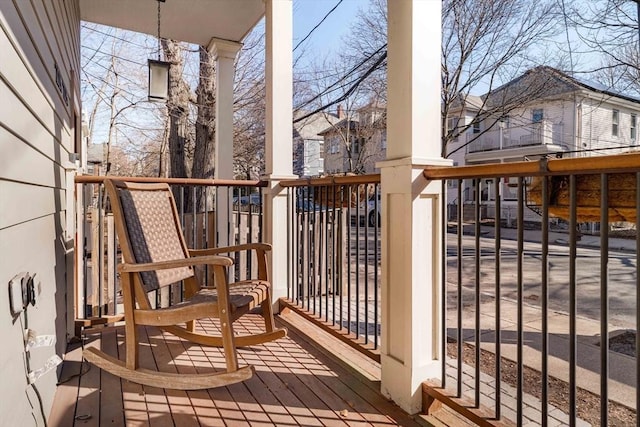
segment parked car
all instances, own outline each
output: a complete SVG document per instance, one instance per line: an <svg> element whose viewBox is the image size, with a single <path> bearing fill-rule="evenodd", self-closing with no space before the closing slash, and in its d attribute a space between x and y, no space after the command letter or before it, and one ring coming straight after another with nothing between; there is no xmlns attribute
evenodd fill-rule
<svg viewBox="0 0 640 427"><path fill-rule="evenodd" d="M380 223L381 219L381 206L380 193L370 195L366 202L362 200L357 208L351 208L351 215L352 223L358 220L360 224L364 224L366 222L369 226L373 227Z"/></svg>
<svg viewBox="0 0 640 427"><path fill-rule="evenodd" d="M319 211L321 208L321 206L306 198L298 198L296 204L296 208L297 212L304 212Z"/></svg>
<svg viewBox="0 0 640 427"><path fill-rule="evenodd" d="M239 196L234 196L233 201L234 208L238 208L249 207L249 206L258 208L261 207L262 202L261 193L253 193L249 195Z"/></svg>

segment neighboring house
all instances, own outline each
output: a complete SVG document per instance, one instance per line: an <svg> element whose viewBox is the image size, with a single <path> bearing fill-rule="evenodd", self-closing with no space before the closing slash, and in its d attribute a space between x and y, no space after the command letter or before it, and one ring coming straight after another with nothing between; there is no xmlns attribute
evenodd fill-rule
<svg viewBox="0 0 640 427"><path fill-rule="evenodd" d="M537 159L543 156L566 157L585 157L619 153L634 149L638 143L637 136L638 115L640 115L640 99L608 90L599 84L576 78L550 67L542 66L530 70L518 78L483 96L486 109L490 110L499 103L517 97L522 97L528 90L533 95L523 104L510 106L506 113L499 117L488 113L473 127L460 136L458 144L453 146L447 152L464 145L464 162L460 164L502 163ZM514 200L517 196L513 179L504 178L502 185L502 200ZM491 179L481 183L482 198L489 202L495 199L495 188ZM465 185L464 200L471 200L474 196L473 183L469 180ZM476 111L461 114L458 110L457 116L476 116ZM460 163L460 154L456 158Z"/></svg>
<svg viewBox="0 0 640 427"><path fill-rule="evenodd" d="M106 144L89 144L87 151L87 164L86 169L88 174L93 175L105 175L106 169L106 165L104 164L104 160L106 156Z"/></svg>
<svg viewBox="0 0 640 427"><path fill-rule="evenodd" d="M453 166L465 165L466 143L471 137L478 136L480 130L479 121L474 121L482 107L483 103L482 98L472 95L467 95L464 100L456 103L450 107L446 125L447 125L446 131L454 135L448 142L445 147L445 157L453 161ZM454 203L458 196L458 184L456 180L447 180L447 190L448 203ZM465 194L463 194L463 200L465 200Z"/></svg>
<svg viewBox="0 0 640 427"><path fill-rule="evenodd" d="M359 174L368 174L377 172L376 163L386 158L386 107L370 105L358 109L351 117L347 116L318 134L324 138L324 148L325 170L326 174L354 173Z"/></svg>
<svg viewBox="0 0 640 427"><path fill-rule="evenodd" d="M323 137L318 134L329 126L333 125L340 120L336 115L319 112L294 123L293 138L293 173L301 177L312 177L321 175L325 172L324 161L324 142ZM300 111L294 117L302 117L308 113Z"/></svg>

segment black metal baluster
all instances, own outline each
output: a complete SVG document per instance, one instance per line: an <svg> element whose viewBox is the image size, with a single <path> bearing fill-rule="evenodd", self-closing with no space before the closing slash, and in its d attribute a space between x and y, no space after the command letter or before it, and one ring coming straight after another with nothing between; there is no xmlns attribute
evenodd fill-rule
<svg viewBox="0 0 640 427"><path fill-rule="evenodd" d="M640 263L638 259L638 255L640 252L640 237L637 233L636 236L636 331L640 330ZM637 389L640 385L640 340L636 335L636 341L635 345L636 353L636 420L636 426L640 427L640 416L638 415L640 411L640 390ZM640 172L636 172L636 179L636 233L640 230L640 215L638 214L640 211Z"/></svg>
<svg viewBox="0 0 640 427"><path fill-rule="evenodd" d="M541 303L542 313L542 356L541 354L542 386L541 394L542 400L541 407L542 427L547 427L548 423L548 352L548 306L549 298L548 281L549 265L548 261L549 247L549 208L548 204L549 196L548 190L549 178L546 176L542 176L542 212L541 269L541 287L542 299Z"/></svg>
<svg viewBox="0 0 640 427"><path fill-rule="evenodd" d="M361 208L360 191L361 187L362 189L362 184L358 185L357 200L357 209L358 211L356 229L356 237L355 241L356 245L356 269L355 267L356 274L355 283L356 287L355 290L356 294L355 307L355 313L356 319L355 323L356 327L356 339L359 338L360 326L360 306L359 302L360 292L360 267L359 269L360 263L360 216L361 210L366 210Z"/></svg>
<svg viewBox="0 0 640 427"><path fill-rule="evenodd" d="M481 212L480 208L481 202L481 194L480 190L481 179L477 178L475 184L475 228L474 232L475 236L475 313L475 331L474 335L475 347L475 397L474 404L477 409L480 405L480 367L481 351L480 347L481 319L480 320L481 302L481 277L480 273L481 265L481 259L480 236L481 230L480 226L481 218Z"/></svg>
<svg viewBox="0 0 640 427"><path fill-rule="evenodd" d="M336 214L336 210L339 199L338 196L337 186L335 183L332 187L333 195L332 218L332 256L331 260L332 306L332 325L336 325L336 305L337 285L338 276L336 275L337 271L337 256L340 252L336 246L341 243L337 238L337 234L339 231L340 221Z"/></svg>
<svg viewBox="0 0 640 427"><path fill-rule="evenodd" d="M352 269L351 264L352 254L351 256L352 220L351 222L352 215L351 210L352 208L351 203L353 195L353 186L350 184L348 187L349 199L348 210L347 245L347 253L346 255L347 269L347 330L350 334L351 330L351 283L352 285L351 277ZM356 212L356 222L358 221Z"/></svg>
<svg viewBox="0 0 640 427"><path fill-rule="evenodd" d="M495 325L495 406L494 410L496 419L500 419L501 415L501 288L501 276L500 272L501 264L501 220L502 216L501 203L502 187L501 178L497 177L494 182L495 202L495 217L494 221L495 237Z"/></svg>
<svg viewBox="0 0 640 427"><path fill-rule="evenodd" d="M523 177L518 177L517 214L517 308L517 401L516 408L517 418L517 425L522 427L523 421L523 383L524 379L523 358L523 270L524 244L524 181Z"/></svg>
<svg viewBox="0 0 640 427"><path fill-rule="evenodd" d="M463 240L462 242L463 230L463 215L462 190L463 180L458 179L458 194L457 217L457 303L457 353L457 397L461 397L463 381L462 374L463 345L462 328L462 311L463 305L462 282Z"/></svg>
<svg viewBox="0 0 640 427"><path fill-rule="evenodd" d="M609 315L608 292L608 269L609 247L609 229L608 225L609 221L608 194L608 175L604 172L601 176L601 202L600 225L600 243L601 247L600 270L600 293L601 328L600 332L601 372L600 396L601 402L601 413L600 417L602 426L608 425L608 392L609 360L608 323Z"/></svg>
<svg viewBox="0 0 640 427"><path fill-rule="evenodd" d="M368 313L369 299L369 236L370 228L368 206L369 208L369 184L365 184L365 231L364 235L365 239L364 274L364 300L363 304L364 312L364 341L367 345L369 341L368 326L369 311Z"/></svg>
<svg viewBox="0 0 640 427"><path fill-rule="evenodd" d="M569 276L570 281L569 286L569 310L570 324L569 339L570 343L569 368L569 408L570 426L575 427L576 423L576 408L577 404L576 393L576 374L577 352L576 322L577 308L576 278L577 278L576 264L577 252L576 244L577 238L577 200L576 175L570 175L569 179L570 215L570 222L569 226L570 230L569 238L570 244L569 267Z"/></svg>
<svg viewBox="0 0 640 427"><path fill-rule="evenodd" d="M317 255L316 259L318 267L316 276L318 279L318 301L317 306L319 316L322 317L323 310L323 270L324 264L323 259L324 251L323 253L324 245L324 227L325 219L324 217L326 205L325 197L326 195L326 186L318 187L320 193L318 197L318 201L320 205L320 210L318 211L317 234L318 238Z"/></svg>
<svg viewBox="0 0 640 427"><path fill-rule="evenodd" d="M374 212L376 212L376 226L374 230L375 236L374 240L375 244L374 251L374 314L375 321L374 338L374 348L377 349L379 342L379 335L380 321L379 323L378 296L380 290L378 264L379 266L379 252L378 245L380 241L381 225L381 218L378 220L380 210L380 206L378 204L381 196L380 193L380 183L375 184L374 207ZM446 256L443 256L443 262L446 267ZM444 342L446 343L446 335L443 335ZM443 234L446 236L446 227ZM446 313L446 309L442 311Z"/></svg>

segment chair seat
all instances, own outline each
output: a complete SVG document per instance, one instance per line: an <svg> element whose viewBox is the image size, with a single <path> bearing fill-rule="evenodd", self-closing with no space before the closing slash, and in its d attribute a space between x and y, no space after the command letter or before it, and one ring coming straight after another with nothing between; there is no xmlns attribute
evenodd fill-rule
<svg viewBox="0 0 640 427"><path fill-rule="evenodd" d="M229 302L232 313L237 310L243 308L248 308L250 310L260 305L268 296L269 282L258 280L248 280L229 284ZM186 304L210 302L217 302L218 294L217 288L207 287L199 289L198 293L185 302L179 304Z"/></svg>

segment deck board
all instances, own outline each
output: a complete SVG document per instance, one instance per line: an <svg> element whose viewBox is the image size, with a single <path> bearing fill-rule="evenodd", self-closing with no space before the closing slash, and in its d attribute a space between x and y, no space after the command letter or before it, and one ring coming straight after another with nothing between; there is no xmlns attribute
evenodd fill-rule
<svg viewBox="0 0 640 427"><path fill-rule="evenodd" d="M377 384L363 377L359 377L320 351L295 331L290 330L289 336L280 340L251 348L241 348L238 352L240 365L252 364L255 368L255 375L245 382L208 390L188 391L167 390L138 385L115 377L94 367L81 377L59 386L50 425L69 426L74 414L86 413L92 417L87 421L76 420L75 425L84 427L90 425L164 426L168 425L191 426L240 426L297 425L301 426L390 425L419 426L417 422L377 392ZM140 329L140 363L144 367L179 373L208 372L225 369L224 357L220 349L196 346L151 327ZM122 327L111 327L87 334L87 346L94 345L122 359L124 354L124 333ZM79 373L81 347L66 354L62 375ZM260 317L249 315L240 320L235 330L241 334L259 327ZM197 325L203 330L212 331L217 329L214 322L206 320ZM87 370L87 363L83 362L82 369Z"/></svg>

